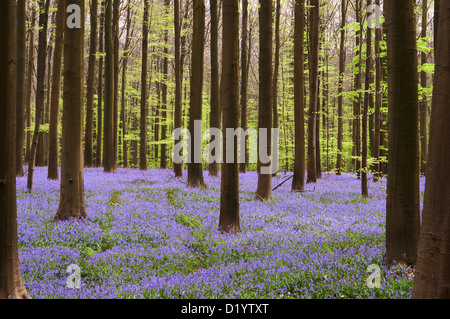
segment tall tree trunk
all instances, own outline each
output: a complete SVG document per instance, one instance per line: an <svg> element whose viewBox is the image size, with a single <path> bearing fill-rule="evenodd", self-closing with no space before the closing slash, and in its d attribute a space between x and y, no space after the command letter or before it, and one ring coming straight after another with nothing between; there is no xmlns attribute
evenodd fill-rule
<svg viewBox="0 0 450 319"><path fill-rule="evenodd" d="M276 0L275 24L275 47L273 79L272 87L272 91L273 121L273 128L279 128L278 121L278 79L279 71L280 49L280 26L281 4L281 0Z"/></svg>
<svg viewBox="0 0 450 319"><path fill-rule="evenodd" d="M16 175L20 177L24 176L23 162L24 136L24 108L25 96L26 54L26 6L27 0L17 2L17 74L16 113L17 111L16 120L16 159L17 163L16 168Z"/></svg>
<svg viewBox="0 0 450 319"><path fill-rule="evenodd" d="M211 70L211 83L210 100L211 98L210 127L213 128L220 128L221 116L220 102L219 95L219 72L218 49L218 15L217 0L210 0L211 24L211 48L210 52ZM209 164L209 176L219 177L219 161L215 161ZM219 152L218 148L213 150L216 152ZM216 156L215 153L210 155ZM213 142L214 140L210 141Z"/></svg>
<svg viewBox="0 0 450 319"><path fill-rule="evenodd" d="M148 47L148 35L149 13L149 0L144 0L144 15L142 37L142 58L141 81L140 122L140 159L139 166L140 170L147 170L147 85L148 53L147 55Z"/></svg>
<svg viewBox="0 0 450 319"><path fill-rule="evenodd" d="M310 49L309 53L310 65L310 96L308 118L308 151L307 174L307 183L314 183L317 181L316 166L316 122L316 115L318 96L318 81L319 63L318 65L319 55L320 15L320 5L318 0L311 0L310 3L311 4L309 20L310 28L309 32L310 38Z"/></svg>
<svg viewBox="0 0 450 319"><path fill-rule="evenodd" d="M161 84L162 109L161 110L162 115L161 134L161 139L163 142L161 145L161 149L160 166L162 169L166 169L166 144L165 139L166 141L167 121L167 100L168 66L168 48L169 42L168 27L166 24L164 32L164 41L165 45L164 50L164 57L162 62L163 66L163 81ZM164 4L166 16L168 16L170 8L170 0L165 0Z"/></svg>
<svg viewBox="0 0 450 319"><path fill-rule="evenodd" d="M259 73L259 108L258 125L259 129L258 140L258 179L256 192L254 198L256 200L272 200L272 174L263 173L263 168L270 168L273 161L269 160L266 164L261 161L261 140L266 138L267 146L267 156L272 155L272 119L273 111L272 86L273 70L272 66L273 60L272 43L273 39L272 14L272 9L273 5L271 1L260 0L259 16L260 38ZM262 129L266 129L266 133ZM265 133L265 137L261 135Z"/></svg>
<svg viewBox="0 0 450 319"><path fill-rule="evenodd" d="M248 37L248 0L243 0L242 5L242 23L241 32L242 36L241 41L241 75L240 106L241 122L241 126L243 130L247 130L247 106L248 84L248 43L247 45ZM240 173L246 173L248 168L248 149L247 145L248 139L245 135L244 153L244 163L240 163Z"/></svg>
<svg viewBox="0 0 450 319"><path fill-rule="evenodd" d="M347 0L342 0L341 9L340 39L339 60L339 69L338 92L338 125L337 148L338 146L337 155L337 160L336 165L337 175L341 175L342 168L343 138L343 83L345 72L345 62L346 58L345 41L345 34L346 16L347 12L348 4Z"/></svg>
<svg viewBox="0 0 450 319"><path fill-rule="evenodd" d="M61 177L60 200L58 210L55 216L55 220L67 220L71 218L86 218L86 211L84 185L84 167L83 148L84 96L84 52L85 0L65 0L66 9L71 4L75 4L79 6L80 10L81 28L70 28L66 26L64 32L64 67L63 74L64 78L63 91L62 143L61 170Z"/></svg>
<svg viewBox="0 0 450 319"><path fill-rule="evenodd" d="M119 9L121 0L114 0L113 3L112 33L113 41L113 65L114 69L113 74L114 74L113 89L113 138L112 163L115 172L117 169L118 145L118 99L119 67Z"/></svg>
<svg viewBox="0 0 450 319"><path fill-rule="evenodd" d="M420 174L425 175L426 170L427 154L428 148L427 137L427 99L424 95L422 102L421 100L419 105L420 119L420 148L421 152L420 157ZM428 23L427 15L428 11L427 4L427 0L423 0L422 23L421 37L424 38L427 34L427 21ZM423 88L427 88L427 73L423 71L420 74L420 83ZM427 63L427 55L425 52L421 52L421 65ZM434 0L437 2L440 0Z"/></svg>
<svg viewBox="0 0 450 319"><path fill-rule="evenodd" d="M450 28L450 0L440 0L442 9L438 20L439 26L439 40L436 45L436 68L433 89L432 108L430 124L430 138L424 200L422 226L420 233L416 271L412 293L412 298L450 299L450 274L448 270L450 266L450 254L449 250L450 236L450 186L448 182L450 175L450 168L448 161L450 154L450 128L448 124L450 120L450 113L448 109L448 102L450 98L450 74L449 70L450 40L449 34Z"/></svg>
<svg viewBox="0 0 450 319"><path fill-rule="evenodd" d="M305 24L304 13L304 1L300 0L296 0L295 5L294 44L294 111L295 133L295 149L294 172L292 186L292 190L303 192L305 189L305 170L306 166L305 151L305 130L304 107L304 35L304 28Z"/></svg>
<svg viewBox="0 0 450 319"><path fill-rule="evenodd" d="M46 61L47 37L49 4L50 0L40 0L39 5L40 14L39 19L39 27L40 25L39 33L38 56L36 96L36 107L35 126L30 153L30 157L28 165L28 171L27 188L29 192L32 192L34 167L36 156L37 146L40 134L40 127L43 116L45 91L44 85L45 81Z"/></svg>
<svg viewBox="0 0 450 319"><path fill-rule="evenodd" d="M102 157L103 125L103 67L104 57L103 59L104 47L104 37L105 15L106 2L104 0L100 0L101 11L100 15L99 36L99 54L102 54L99 59L98 76L98 87L97 91L98 97L97 112L97 116L96 149L96 167L103 167Z"/></svg>
<svg viewBox="0 0 450 319"><path fill-rule="evenodd" d="M368 158L368 130L367 126L369 105L369 99L373 97L369 94L370 86L370 74L372 66L372 30L370 25L367 29L366 42L366 55L365 84L365 90L362 123L362 159L361 182L361 193L363 197L368 197L368 187L367 178L368 164L367 166ZM372 0L367 0L367 6L370 6Z"/></svg>
<svg viewBox="0 0 450 319"><path fill-rule="evenodd" d="M105 173L114 173L116 170L114 154L114 82L114 49L112 23L112 1L106 1L105 14L105 74L104 119L104 130L103 153L103 164Z"/></svg>
<svg viewBox="0 0 450 319"><path fill-rule="evenodd" d="M223 74L221 84L221 104L223 108L223 127L224 131L229 129L236 130L239 125L239 23L238 0L223 0L223 43L222 66ZM225 233L235 233L240 232L239 201L239 164L237 160L237 155L238 139L234 136L228 136L226 133L223 145L223 157L228 158L227 152L232 152L233 163L228 163L226 160L222 165L221 192L219 227L219 231ZM234 146L231 150L227 147L232 143ZM230 137L233 141L228 141Z"/></svg>
<svg viewBox="0 0 450 319"><path fill-rule="evenodd" d="M0 299L15 298L20 299L29 297L21 279L18 246L16 188L16 154L15 150L16 144L16 104L17 66L13 61L17 61L16 24L16 0L5 0L0 3L0 41L2 45L0 52L0 99L3 103L0 103L0 151L2 155L0 162L0 277Z"/></svg>
<svg viewBox="0 0 450 319"><path fill-rule="evenodd" d="M34 31L36 19L36 9L31 2L32 11L32 15L30 28L29 33L30 33L29 38L28 65L26 85L26 125L27 129L26 136L26 146L25 161L28 165L30 159L31 143L32 136L31 133L31 101L32 91L33 77L34 55Z"/></svg>
<svg viewBox="0 0 450 319"><path fill-rule="evenodd" d="M189 130L192 136L190 155L190 162L188 165L188 187L206 187L203 177L202 158L200 152L194 152L197 148L201 151L202 148L201 143L202 143L201 138L198 142L194 136L195 121L202 120L202 102L203 80L204 43L205 25L205 5L204 0L193 0L193 30L192 49L190 103L189 118ZM196 133L201 136L201 132Z"/></svg>
<svg viewBox="0 0 450 319"><path fill-rule="evenodd" d="M87 85L86 100L86 112L85 145L85 151L84 155L86 167L93 167L93 120L95 75L96 57L97 28L97 16L98 0L91 0L90 13L90 23L91 27L90 36L90 43L88 65Z"/></svg>
<svg viewBox="0 0 450 319"><path fill-rule="evenodd" d="M175 60L174 64L175 70L175 96L174 119L174 128L176 129L182 127L182 88L181 65L180 47L181 37L180 8L180 0L174 0L174 31L175 33L174 38ZM175 177L183 177L182 167L182 163L173 163ZM177 139L174 144L177 144L181 139Z"/></svg>
<svg viewBox="0 0 450 319"><path fill-rule="evenodd" d="M388 66L388 93L389 123L388 127L389 141L389 148L386 211L386 257L389 264L395 263L415 264L420 224L419 204L418 129L418 83L416 37L414 6L414 0L399 0L385 2L385 7L387 34Z"/></svg>
<svg viewBox="0 0 450 319"><path fill-rule="evenodd" d="M127 120L126 99L127 69L129 56L130 36L133 36L130 34L131 24L131 7L129 3L127 6L127 19L126 38L123 57L122 74L122 82L121 105L121 121L122 137L121 135L123 155L122 164L124 168L128 168L128 139L126 138L127 132Z"/></svg>
<svg viewBox="0 0 450 319"><path fill-rule="evenodd" d="M65 11L66 9L64 0L58 0L58 9L56 19L55 44L53 61L51 98L50 111L49 149L49 156L48 179L57 180L59 179L58 162L58 155L59 151L58 142L59 136L58 131L60 107L59 109L61 82L61 74L63 53L64 33Z"/></svg>
<svg viewBox="0 0 450 319"><path fill-rule="evenodd" d="M374 182L378 182L381 174L380 156L381 122L381 118L382 94L381 87L382 71L381 54L380 43L382 39L382 33L381 28L376 28L375 31L375 95L374 128L373 151L371 155L375 158L375 162L373 166L373 178ZM375 4L380 5L380 0L376 0Z"/></svg>

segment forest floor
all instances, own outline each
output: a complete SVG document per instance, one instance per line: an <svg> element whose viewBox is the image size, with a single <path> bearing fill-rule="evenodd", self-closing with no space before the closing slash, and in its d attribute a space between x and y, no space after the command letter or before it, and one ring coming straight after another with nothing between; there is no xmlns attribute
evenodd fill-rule
<svg viewBox="0 0 450 319"><path fill-rule="evenodd" d="M32 298L296 298L409 298L413 284L412 269L385 265L383 258L385 251L385 212L386 180L376 183L369 181L370 198L360 196L360 182L354 174L326 175L316 184L308 184L305 193L292 193L290 180L274 191L274 200L270 202L253 201L257 181L257 173L240 174L240 200L241 234L225 235L218 232L220 197L220 179L210 177L204 172L207 189L190 189L185 186L186 172L183 179L175 179L171 171L154 169L144 172L132 169L120 169L114 174L104 174L102 169L85 169L85 182L87 219L83 221L54 222L53 218L58 207L60 182L47 180L47 168L36 168L34 191L30 195L26 190L26 177L17 178L19 251L23 281ZM76 263L81 269L81 289L69 288L67 267ZM371 264L380 269L380 288L369 288L367 281L376 276L367 269ZM280 174L272 180L274 187L290 175ZM424 182L421 178L421 198L423 198Z"/></svg>

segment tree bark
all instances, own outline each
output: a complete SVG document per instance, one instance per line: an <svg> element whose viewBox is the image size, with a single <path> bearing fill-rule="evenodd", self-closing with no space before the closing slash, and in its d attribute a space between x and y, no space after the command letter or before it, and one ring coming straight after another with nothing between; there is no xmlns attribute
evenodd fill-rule
<svg viewBox="0 0 450 319"><path fill-rule="evenodd" d="M450 254L449 250L450 236L450 185L448 181L450 174L450 168L448 161L450 154L449 143L450 145L450 112L448 112L448 102L450 98L450 67L449 63L450 45L450 0L440 0L441 11L438 19L439 27L439 40L436 45L436 66L434 79L431 118L430 123L430 138L424 200L422 226L420 234L416 271L412 293L412 298L426 299L450 299L450 275L448 270L450 266Z"/></svg>
<svg viewBox="0 0 450 319"><path fill-rule="evenodd" d="M248 0L243 0L242 5L242 23L241 32L242 36L241 41L241 85L240 96L241 98L240 103L241 125L242 128L245 132L247 129L247 106L248 84L248 43L247 45L248 37ZM244 163L240 163L240 173L246 173L248 169L248 146L247 148L248 139L245 135L244 158Z"/></svg>
<svg viewBox="0 0 450 319"><path fill-rule="evenodd" d="M175 34L174 38L175 60L174 64L175 68L175 97L174 120L174 128L182 128L182 92L181 61L181 48L180 44L181 40L181 34L180 11L180 0L174 0L174 24ZM182 163L173 163L175 177L183 177L182 167ZM174 144L177 144L181 139L177 139Z"/></svg>
<svg viewBox="0 0 450 319"><path fill-rule="evenodd" d="M101 55L99 59L98 76L98 87L97 91L98 97L97 111L96 146L96 167L103 167L102 157L103 125L103 101L104 103L103 94L103 65L104 60L103 55ZM99 55L104 53L104 37L105 15L105 9L106 3L104 0L100 0L101 11L99 19L100 19L99 32Z"/></svg>
<svg viewBox="0 0 450 319"><path fill-rule="evenodd" d="M60 111L59 104L60 100L61 78L63 51L65 12L64 0L58 0L58 9L56 19L55 44L53 62L53 68L52 72L53 76L52 81L51 99L50 106L50 119L49 142L49 156L48 179L57 180L59 179L59 173L58 169L59 165L58 160L59 149L58 145L59 133L58 135L59 115Z"/></svg>
<svg viewBox="0 0 450 319"><path fill-rule="evenodd" d="M165 139L166 141L167 121L167 107L168 69L168 47L169 43L168 26L166 26L164 32L164 41L165 45L164 50L164 57L162 62L163 66L162 75L163 73L163 80L161 84L161 94L162 102L161 113L162 117L161 132L161 139L163 142L161 145L160 168L165 169L167 165L166 162L166 146ZM170 0L165 0L164 4L165 8L165 12L168 16L170 8Z"/></svg>
<svg viewBox="0 0 450 319"><path fill-rule="evenodd" d="M337 175L341 175L342 168L343 138L343 81L345 73L345 62L346 58L345 49L345 34L346 16L347 12L348 4L347 0L342 0L341 9L340 39L339 60L339 69L338 92L338 125L337 148L338 146L337 155L337 161L336 163Z"/></svg>
<svg viewBox="0 0 450 319"><path fill-rule="evenodd" d="M424 95L422 102L421 100L419 105L420 119L420 148L421 152L420 155L420 173L425 176L426 170L427 154L428 148L427 137L427 99ZM428 11L427 4L427 0L423 0L422 23L421 37L424 38L427 34L427 21L428 23L427 15ZM423 71L420 74L420 83L423 88L427 88L427 73ZM427 55L425 52L421 52L421 65L427 63ZM437 2L440 0L434 0Z"/></svg>
<svg viewBox="0 0 450 319"><path fill-rule="evenodd" d="M239 23L238 0L223 0L223 29L222 62L221 103L223 110L223 128L225 132L229 129L236 130L239 125ZM231 137L226 134L223 145L223 157L227 159L227 152L232 151L234 160L232 163L225 162L222 164L221 195L219 225L219 231L223 233L235 233L240 232L239 201L239 164L237 160L237 153L238 142L235 136ZM231 142L234 146L231 151L228 147ZM233 141L228 141L230 137Z"/></svg>
<svg viewBox="0 0 450 319"><path fill-rule="evenodd" d="M386 259L389 264L397 263L414 264L416 259L420 220L418 160L418 83L416 37L414 10L414 0L409 0L386 1L385 6L387 33L388 67L388 95L389 123L388 127L389 141L389 147L386 212Z"/></svg>
<svg viewBox="0 0 450 319"><path fill-rule="evenodd" d="M375 94L374 129L374 135L372 151L371 155L375 158L375 162L373 166L373 178L374 182L378 182L380 178L381 174L380 156L381 124L381 118L382 94L381 88L382 70L380 42L382 39L382 32L380 27L375 30ZM380 1L376 0L375 4L380 5Z"/></svg>
<svg viewBox="0 0 450 319"><path fill-rule="evenodd" d="M147 103L147 90L148 56L147 52L148 50L148 34L149 12L149 4L148 0L144 0L144 15L142 37L142 57L141 80L141 84L140 127L140 156L139 166L140 170L147 170Z"/></svg>
<svg viewBox="0 0 450 319"><path fill-rule="evenodd" d="M0 53L0 99L3 103L0 103L0 151L2 155L0 162L0 282L0 299L14 298L21 299L29 297L21 279L18 246L16 188L16 154L15 150L16 144L16 101L17 69L16 63L17 59L16 26L16 0L7 0L0 2L0 40L2 46Z"/></svg>

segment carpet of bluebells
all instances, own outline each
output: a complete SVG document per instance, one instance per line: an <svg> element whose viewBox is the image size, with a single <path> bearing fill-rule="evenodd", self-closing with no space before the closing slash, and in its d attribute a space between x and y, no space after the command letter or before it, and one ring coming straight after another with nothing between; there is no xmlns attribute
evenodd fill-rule
<svg viewBox="0 0 450 319"><path fill-rule="evenodd" d="M409 298L413 282L412 269L399 266L386 266L383 260L385 249L385 212L386 180L376 183L369 181L370 198L360 196L360 181L352 174L327 174L316 184L308 184L306 193L290 192L291 180L274 191L274 201L266 202L253 200L257 179L256 173L240 174L240 198L241 234L227 235L218 232L220 197L220 179L210 177L204 172L207 189L191 189L186 187L186 171L183 179L176 179L170 170L150 170L145 172L131 169L120 169L114 174L105 174L102 169L85 169L85 181L87 220L58 222L53 221L59 202L59 181L48 181L46 168L36 168L34 191L30 195L26 190L26 177L17 179L19 251L23 281L32 298L313 298ZM67 266L75 264L81 268L81 289L69 288ZM369 288L366 281L370 274L367 269L373 263L381 268L381 288ZM290 175L281 174L273 178L273 186L277 185ZM421 194L423 198L424 182L421 178Z"/></svg>

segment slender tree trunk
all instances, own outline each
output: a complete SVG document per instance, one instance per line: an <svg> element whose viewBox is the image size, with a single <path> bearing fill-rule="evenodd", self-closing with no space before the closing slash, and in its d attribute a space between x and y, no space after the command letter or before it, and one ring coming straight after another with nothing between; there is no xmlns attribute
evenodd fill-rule
<svg viewBox="0 0 450 319"><path fill-rule="evenodd" d="M382 33L381 28L376 28L375 31L375 97L375 104L374 123L374 127L373 152L371 156L375 158L375 162L373 166L373 178L374 182L378 182L380 178L381 173L380 156L381 123L380 123L382 100L381 82L382 76L382 71L380 42L382 39ZM376 4L380 6L380 1L376 0Z"/></svg>
<svg viewBox="0 0 450 319"><path fill-rule="evenodd" d="M80 8L81 28L70 28L66 26L64 32L64 68L63 73L64 77L63 92L62 141L61 174L60 200L58 210L55 216L55 220L67 220L71 218L86 218L86 211L84 185L84 170L83 146L84 96L84 52L85 0L65 0L66 9L71 4L77 4Z"/></svg>
<svg viewBox="0 0 450 319"><path fill-rule="evenodd" d="M305 189L305 170L306 166L305 151L305 130L304 107L304 32L305 22L304 11L305 9L303 0L296 0L295 5L294 44L294 111L295 133L295 148L294 171L292 186L292 190L303 192Z"/></svg>
<svg viewBox="0 0 450 319"><path fill-rule="evenodd" d="M274 66L273 77L272 92L272 96L273 102L272 100L273 110L273 128L279 128L278 121L278 79L279 71L280 49L280 26L281 4L281 0L276 0L275 26L275 47Z"/></svg>
<svg viewBox="0 0 450 319"><path fill-rule="evenodd" d="M224 131L230 129L234 130L238 128L239 124L239 23L238 0L223 0L223 43L222 66L223 74L221 84L221 101L223 109L223 127ZM231 137L225 134L223 149L223 157L228 158L227 152L232 152L233 163L223 162L222 167L221 190L221 198L219 224L219 231L225 233L235 233L240 232L239 201L239 164L237 160L237 153L238 141L235 136ZM234 146L230 151L228 143L232 143ZM230 137L233 141L228 141Z"/></svg>
<svg viewBox="0 0 450 319"><path fill-rule="evenodd" d="M175 34L174 38L175 60L174 64L175 68L175 97L174 120L174 128L182 128L182 88L181 65L180 47L181 37L180 10L180 0L174 0L174 26ZM182 163L173 163L175 177L183 177L182 167ZM174 144L177 144L181 139L177 139Z"/></svg>
<svg viewBox="0 0 450 319"><path fill-rule="evenodd" d="M204 45L205 23L205 5L204 0L194 0L193 3L193 33L192 46L191 79L190 100L189 123L189 130L192 136L190 155L190 162L188 165L188 187L206 187L203 177L202 158L195 154L195 150L197 147L201 151L201 140L197 141L194 136L195 121L202 120L202 102L203 80ZM201 136L201 132L196 133Z"/></svg>
<svg viewBox="0 0 450 319"><path fill-rule="evenodd" d="M240 104L241 122L241 126L243 130L247 130L247 106L248 84L248 49L247 45L248 37L248 0L243 0L242 5L242 23L241 32L242 36L241 41L241 83L240 98L241 96ZM240 163L240 173L246 173L248 168L248 146L247 148L248 139L245 135L244 158L244 163Z"/></svg>
<svg viewBox="0 0 450 319"><path fill-rule="evenodd" d="M16 175L20 177L24 176L23 162L24 136L24 111L25 97L26 53L26 6L27 0L17 2L17 74L16 113L17 111L16 120L16 159L17 163L16 168Z"/></svg>
<svg viewBox="0 0 450 319"><path fill-rule="evenodd" d="M91 27L90 36L90 43L88 65L87 85L86 100L86 116L85 139L85 151L84 155L86 167L93 167L93 120L94 98L96 55L97 29L97 16L98 0L91 0L90 13L90 23Z"/></svg>
<svg viewBox="0 0 450 319"><path fill-rule="evenodd" d="M260 0L259 16L260 38L259 73L259 108L258 125L259 129L258 140L258 176L257 189L254 198L256 200L272 200L272 174L263 173L263 168L270 168L273 162L271 159L266 163L261 162L261 142L262 138L266 138L267 144L267 156L272 155L272 118L273 112L272 85L273 71L272 64L273 60L272 45L273 38L272 15L272 9L273 5L271 1ZM265 132L260 129L267 129ZM267 134L264 136L261 134Z"/></svg>
<svg viewBox="0 0 450 319"><path fill-rule="evenodd" d="M117 169L118 145L118 121L119 117L118 108L118 99L119 67L119 9L121 0L114 0L113 3L112 31L113 45L113 66L114 70L113 72L114 76L113 87L113 138L112 163L115 172Z"/></svg>
<svg viewBox="0 0 450 319"><path fill-rule="evenodd" d="M96 167L103 167L102 157L103 125L103 87L103 62L104 60L103 55L101 55L99 59L98 78L98 88L97 121L96 146ZM104 37L105 15L105 9L106 3L104 0L100 0L101 11L100 15L99 36L99 54L104 54Z"/></svg>
<svg viewBox="0 0 450 319"><path fill-rule="evenodd" d="M30 128L31 130L31 101L33 78L34 54L34 31L36 19L36 10L32 2L31 4L32 8L32 15L30 29L29 41L28 64L27 76L26 85L26 125L27 129L26 136L26 146L25 161L28 165L30 159L31 143L32 138Z"/></svg>
<svg viewBox="0 0 450 319"><path fill-rule="evenodd" d="M368 130L367 126L369 105L369 100L372 96L369 94L370 86L370 74L372 66L372 54L371 50L372 42L372 31L371 27L367 27L366 44L366 54L365 85L365 89L364 104L362 120L362 159L361 182L361 190L362 196L367 197L369 196L368 191L367 173L368 169ZM367 6L371 5L371 0L367 0Z"/></svg>
<svg viewBox="0 0 450 319"><path fill-rule="evenodd" d="M62 0L58 0L58 9L56 19L55 44L53 62L53 68L52 72L53 76L52 81L50 112L49 148L49 156L48 179L57 180L59 179L58 162L58 155L59 151L58 142L59 136L58 131L60 107L59 108L61 85L61 74L63 53L64 33L65 11L66 9L64 5L66 1Z"/></svg>
<svg viewBox="0 0 450 319"><path fill-rule="evenodd" d="M37 146L40 134L40 127L44 110L44 104L45 90L44 85L45 81L46 61L47 38L48 20L48 13L50 0L40 0L39 5L40 14L39 19L39 23L40 29L39 33L38 56L37 76L36 97L36 107L35 126L30 153L30 157L28 165L28 171L27 188L30 193L32 191L34 167L36 156Z"/></svg>
<svg viewBox="0 0 450 319"><path fill-rule="evenodd" d="M18 245L17 222L16 185L16 154L15 150L16 144L16 102L17 64L13 61L17 61L16 24L16 1L12 0L0 1L0 25L1 29L0 38L2 45L0 52L0 99L3 103L0 103L0 151L2 155L0 161L0 280L0 299L14 298L21 299L29 297L21 278Z"/></svg>
<svg viewBox="0 0 450 319"><path fill-rule="evenodd" d="M220 128L221 116L220 102L219 95L219 71L218 48L218 25L217 0L210 0L211 24L211 52L210 56L211 64L211 83L210 100L211 98L210 127L213 128ZM209 164L209 176L219 177L219 161L215 161ZM214 152L219 152L219 149L214 149ZM215 153L210 155L215 156ZM212 143L215 140L211 140Z"/></svg>
<svg viewBox="0 0 450 319"><path fill-rule="evenodd" d="M345 34L346 16L347 12L348 4L347 0L342 0L341 9L340 41L339 60L338 100L338 128L337 145L338 149L337 154L337 164L336 162L337 175L341 175L342 168L343 138L343 81L345 73L345 62L346 58L345 43Z"/></svg>
<svg viewBox="0 0 450 319"><path fill-rule="evenodd" d="M162 115L161 134L161 139L163 142L161 145L161 149L160 168L165 169L167 165L166 162L166 146L165 139L166 141L167 121L167 100L168 66L168 47L169 43L168 26L166 26L164 32L164 41L166 45L164 48L164 57L162 62L163 66L163 81L161 84L162 109L161 110ZM170 6L170 0L165 0L164 4L166 13L167 16L169 14Z"/></svg>
<svg viewBox="0 0 450 319"><path fill-rule="evenodd" d="M450 40L449 34L450 28L450 0L440 0L441 9L439 20L434 22L439 24L439 40L436 45L436 65L433 89L432 108L430 124L430 139L426 177L427 179L425 189L422 224L420 235L416 270L412 294L412 298L429 299L450 299L450 274L448 270L450 266L450 253L448 248L450 243L450 196L450 185L448 181L450 174L450 168L448 161L450 154L450 133L448 103L450 99L450 74L449 70Z"/></svg>
<svg viewBox="0 0 450 319"><path fill-rule="evenodd" d="M307 183L314 183L317 181L316 162L317 151L316 148L316 115L318 96L318 77L319 67L318 63L319 57L319 46L320 24L319 17L320 19L320 5L318 0L310 0L311 6L309 19L310 27L309 33L310 37L310 50L309 54L310 64L310 95L308 121L308 152L307 175Z"/></svg>
<svg viewBox="0 0 450 319"><path fill-rule="evenodd" d="M144 15L142 37L142 59L141 80L140 123L140 161L139 166L140 170L147 170L147 85L148 53L147 55L148 47L148 34L149 12L149 0L144 0Z"/></svg>
<svg viewBox="0 0 450 319"><path fill-rule="evenodd" d="M105 54L106 52L105 61L105 93L104 100L105 98L104 113L104 130L103 153L103 164L105 173L114 173L116 170L114 154L114 82L114 49L112 23L112 0L106 1L105 14Z"/></svg>
<svg viewBox="0 0 450 319"><path fill-rule="evenodd" d="M423 100L419 103L420 121L420 148L421 152L420 157L420 173L424 176L426 171L427 153L428 148L427 139L427 99L424 95ZM426 37L427 33L427 21L428 23L427 15L428 11L427 4L428 6L427 0L423 0L422 23L422 27L421 36L422 38ZM427 73L423 71L420 74L420 83L423 88L427 88ZM424 51L421 54L421 65L427 63L427 55ZM434 0L437 2L440 0Z"/></svg>
<svg viewBox="0 0 450 319"><path fill-rule="evenodd" d="M404 263L410 265L415 263L416 257L420 223L419 202L418 129L418 83L416 37L414 6L414 0L398 0L385 2L386 25L387 29L388 71L388 93L389 123L388 127L389 141L389 148L386 211L386 253L387 263Z"/></svg>

